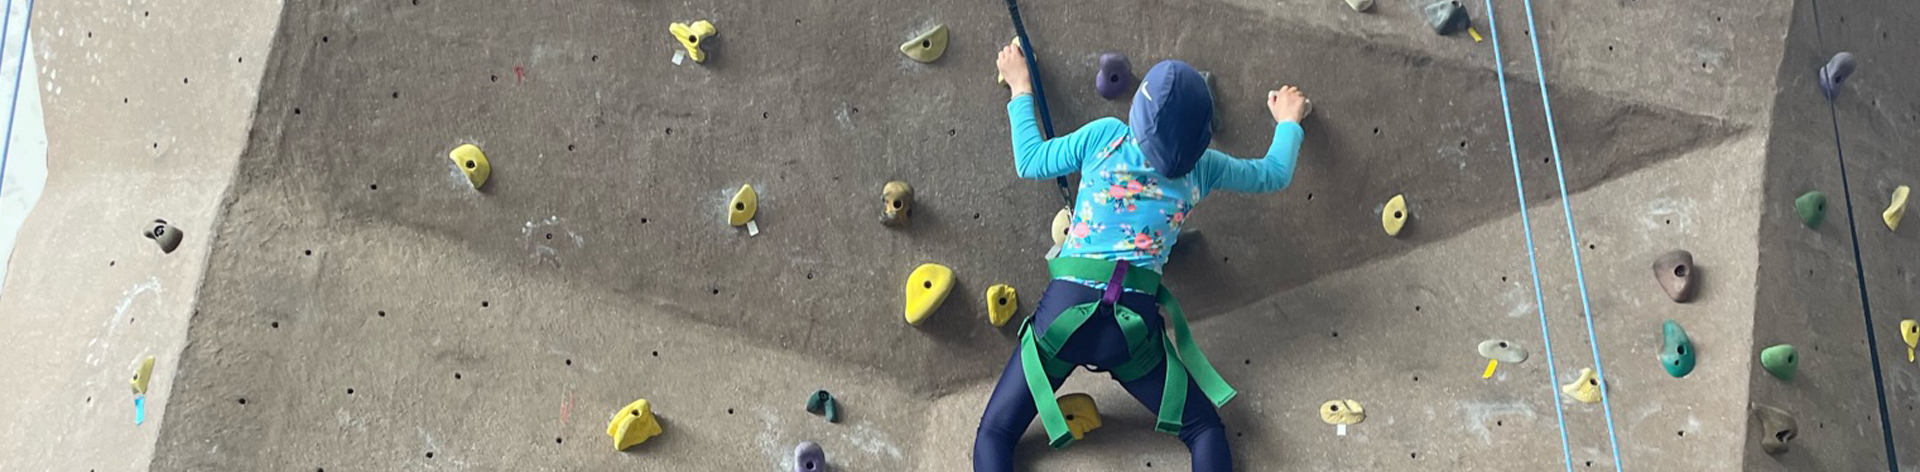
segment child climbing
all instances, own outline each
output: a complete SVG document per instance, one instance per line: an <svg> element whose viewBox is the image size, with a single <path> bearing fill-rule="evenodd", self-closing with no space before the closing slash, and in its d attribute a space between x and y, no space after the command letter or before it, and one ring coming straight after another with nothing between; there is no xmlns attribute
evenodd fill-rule
<svg viewBox="0 0 1920 472"><path fill-rule="evenodd" d="M1016 172L1024 179L1045 179L1082 173L1067 241L1048 265L1052 279L1034 313L1022 326L1018 351L1011 356L989 400L977 432L973 468L978 472L1012 471L1016 441L1038 414L1053 448L1064 447L1073 440L1053 393L1077 365L1112 375L1136 399L1158 416L1157 431L1177 434L1190 450L1194 471L1231 471L1233 463L1217 408L1237 394L1210 365L1193 340L1178 303L1162 284L1159 272L1195 204L1215 190L1260 193L1279 191L1289 185L1304 131L1298 122L1308 113L1308 101L1297 88L1288 85L1267 94L1266 105L1276 122L1272 143L1263 159L1238 159L1208 148L1214 101L1202 75L1182 61L1164 61L1151 68L1135 92L1128 122L1105 117L1065 136L1043 140L1036 123L1030 78L1022 50L1012 45L1000 51L997 65L1013 94L1008 105ZM1164 327L1170 325L1175 334L1169 340Z"/></svg>

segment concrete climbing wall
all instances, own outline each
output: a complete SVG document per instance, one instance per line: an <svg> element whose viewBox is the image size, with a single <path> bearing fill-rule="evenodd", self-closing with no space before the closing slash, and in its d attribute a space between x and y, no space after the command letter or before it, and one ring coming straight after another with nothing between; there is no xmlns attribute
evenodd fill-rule
<svg viewBox="0 0 1920 472"><path fill-rule="evenodd" d="M165 425L127 426L125 405L89 407L52 420L98 422L76 452L158 437L152 470L790 469L793 444L819 440L837 470L966 470L980 409L1013 344L1014 329L988 326L978 293L997 282L1023 290L1023 316L1041 295L1047 219L1060 205L1051 183L1016 180L1009 169L1003 90L992 83L992 52L1010 36L1002 4L835 2L747 4L405 0L333 0L236 10L222 5L139 6L140 48L193 36L198 42L136 61L111 59L127 49L73 39L94 20L134 16L124 5L73 4L37 30L61 79L99 67L123 78L68 88L74 103L48 99L53 146L101 165L54 173L87 186L50 189L26 234L0 307L11 314L73 304L102 319L144 279L165 285L150 310L173 323L140 346L159 351ZM1784 203L1806 186L1839 184L1823 141L1811 71L1843 36L1866 61L1839 113L1850 155L1856 196L1866 234L1897 174L1893 123L1911 118L1883 58L1897 53L1900 13L1827 1L1885 27L1831 26L1824 47L1809 37L1813 2L1536 2L1531 26L1519 1L1494 1L1506 75L1496 73L1493 42L1431 35L1409 2L1386 1L1363 15L1336 1L1030 2L1024 8L1060 131L1125 110L1126 102L1099 100L1086 82L1099 52L1126 52L1138 67L1175 57L1217 74L1222 124L1215 147L1254 156L1271 136L1260 98L1280 82L1301 85L1316 102L1294 187L1275 195L1223 195L1203 204L1167 273L1192 314L1202 346L1244 395L1223 411L1242 470L1558 470L1873 470L1877 425L1839 421L1868 410L1874 398L1848 297L1849 246L1837 211L1817 232L1800 227ZM1080 373L1064 388L1096 397L1107 425L1069 450L1048 452L1034 432L1022 444L1022 467L1046 470L1187 469L1186 451L1104 376ZM0 405L1 418L97 391L123 404L124 348L95 363L44 368L33 399ZM138 205L182 205L189 244L164 258L130 230L99 230L100 253L63 249L73 228L136 226L149 217ZM956 293L920 328L900 321L899 284L923 261L956 269ZM1803 437L1786 456L1762 455L1746 413L1749 394L1802 413ZM623 454L607 447L604 416L637 397L650 399L667 433ZM1693 251L1706 286L1695 303L1673 304L1650 277L1652 259L1673 248ZM1837 352L1831 362L1811 352L1799 380L1782 385L1759 370L1754 351L1797 335ZM700 18L719 25L706 64L674 66L667 23ZM1679 320L1699 350L1700 367L1677 380L1658 367L1659 324ZM891 179L912 182L920 202L910 229L880 227L880 186ZM1608 375L1608 407L1555 396L1597 352ZM952 27L952 47L932 65L908 61L894 47L934 22ZM474 192L444 156L459 143L479 143L494 165L486 189ZM723 204L743 182L761 192L757 237L723 224ZM1534 354L1484 380L1474 345L1487 338L1513 339ZM1370 418L1341 435L1316 417L1320 402L1346 397L1366 405ZM1864 240L1870 281L1903 281L1891 241ZM1396 193L1408 196L1413 225L1396 240L1379 232L1379 206ZM1536 304L1512 161L1523 178L1543 290ZM109 96L164 90L164 117L123 113ZM801 410L807 393L833 390L846 418L832 425ZM165 151L173 125L199 140L190 166ZM42 349L87 354L89 332L69 330ZM1562 161L1553 160L1538 85L1550 91ZM37 419L8 432L1 446L25 450L29 433L58 429ZM1580 244L1568 240L1556 169L1563 167ZM126 281L68 267L107 254ZM59 453L0 460L0 468L51 469ZM1500 80L1511 93L1517 158L1508 155ZM1895 369L1896 315L1879 338L1886 368ZM1578 250L1593 329L1589 332L1572 256ZM239 71L206 80L189 71L216 63ZM1546 77L1535 74L1530 39L1538 33ZM155 146L92 138L101 127ZM1465 1L1485 35L1487 4ZM1812 325L1804 313L1830 313L1844 323ZM98 470L145 469L135 456ZM145 18L219 18L187 26ZM82 125L82 117L109 115L128 121Z"/></svg>
<svg viewBox="0 0 1920 472"><path fill-rule="evenodd" d="M1895 3L1828 0L1796 4L1781 70L1766 158L1765 202L1759 236L1761 250L1751 359L1769 345L1792 344L1800 356L1796 378L1786 382L1765 373L1756 362L1750 378L1753 403L1778 407L1794 415L1800 432L1791 452L1774 457L1750 449L1745 460L1750 470L1890 470L1886 449L1890 438L1898 455L1897 470L1920 468L1920 449L1913 446L1920 437L1920 369L1907 361L1899 321L1915 318L1917 282L1911 252L1919 248L1911 221L1892 232L1880 218L1897 186L1920 183L1920 167L1911 158L1920 106L1903 82L1917 67L1906 59L1920 38L1905 26L1920 18L1920 7ZM1860 66L1831 106L1820 93L1817 70L1839 51L1853 51ZM1828 194L1828 211L1821 225L1808 229L1794 211L1793 200L1810 190ZM1844 194L1850 191L1861 265L1856 265ZM1856 267L1863 270L1872 318L1866 323ZM1848 176L1843 182L1836 153L1844 152ZM1754 422L1750 442L1770 433ZM1890 432L1883 433L1883 399ZM1867 340L1869 328L1875 337L1873 346Z"/></svg>

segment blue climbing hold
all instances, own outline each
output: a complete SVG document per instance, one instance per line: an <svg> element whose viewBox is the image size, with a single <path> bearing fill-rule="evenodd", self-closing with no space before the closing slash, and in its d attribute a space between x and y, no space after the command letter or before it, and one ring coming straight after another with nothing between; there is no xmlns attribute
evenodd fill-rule
<svg viewBox="0 0 1920 472"><path fill-rule="evenodd" d="M1125 55L1118 53L1108 53L1100 55L1098 75L1096 79L1096 88L1100 96L1107 99L1113 99L1127 94L1134 80L1130 62Z"/></svg>
<svg viewBox="0 0 1920 472"><path fill-rule="evenodd" d="M1842 84L1853 71L1855 66L1853 55L1849 52L1840 52L1831 58L1829 62L1820 69L1819 84L1825 95L1830 100L1835 99Z"/></svg>

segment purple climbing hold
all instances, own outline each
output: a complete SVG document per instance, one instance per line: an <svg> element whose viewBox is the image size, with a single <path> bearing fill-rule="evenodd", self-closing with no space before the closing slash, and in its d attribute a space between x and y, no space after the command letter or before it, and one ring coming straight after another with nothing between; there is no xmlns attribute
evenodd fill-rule
<svg viewBox="0 0 1920 472"><path fill-rule="evenodd" d="M1819 84L1825 95L1830 100L1836 98L1841 85L1854 70L1855 62L1850 52L1839 52L1824 66L1820 70Z"/></svg>
<svg viewBox="0 0 1920 472"><path fill-rule="evenodd" d="M823 472L828 469L823 450L817 443L810 441L803 441L795 448L795 472Z"/></svg>
<svg viewBox="0 0 1920 472"><path fill-rule="evenodd" d="M1098 75L1096 79L1096 89L1101 96L1110 100L1127 94L1132 85L1134 79L1129 60L1121 53L1105 53L1100 56Z"/></svg>

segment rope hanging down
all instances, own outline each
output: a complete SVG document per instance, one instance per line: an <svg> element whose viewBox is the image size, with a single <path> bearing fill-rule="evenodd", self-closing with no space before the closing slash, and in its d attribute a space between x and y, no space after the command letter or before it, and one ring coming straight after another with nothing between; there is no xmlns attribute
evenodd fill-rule
<svg viewBox="0 0 1920 472"><path fill-rule="evenodd" d="M1021 48L1028 70L1044 139L1052 139L1055 135L1052 125L1031 41L1024 27L1016 0L1005 0L1016 34L1017 40ZM1074 198L1072 190L1066 176L1055 178L1060 193L1067 206L1072 207Z"/></svg>

